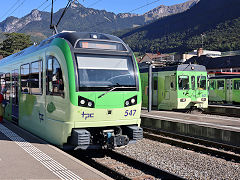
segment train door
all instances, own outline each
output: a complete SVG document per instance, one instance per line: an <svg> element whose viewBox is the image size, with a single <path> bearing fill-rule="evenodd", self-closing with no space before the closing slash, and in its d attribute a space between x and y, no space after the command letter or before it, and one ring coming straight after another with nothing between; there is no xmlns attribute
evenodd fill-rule
<svg viewBox="0 0 240 180"><path fill-rule="evenodd" d="M227 79L226 82L226 101L228 102L232 102L232 80L231 79Z"/></svg>
<svg viewBox="0 0 240 180"><path fill-rule="evenodd" d="M65 114L67 110L67 102L65 98L64 89L64 85L62 69L58 60L55 56L47 56L46 59L46 105L45 103L46 111L46 116L47 120L63 121L67 119L65 119Z"/></svg>
<svg viewBox="0 0 240 180"><path fill-rule="evenodd" d="M196 95L197 97L196 90L196 82L195 78L196 80L195 76L191 76L191 84L192 94L190 96L192 99L192 101L196 101Z"/></svg>
<svg viewBox="0 0 240 180"><path fill-rule="evenodd" d="M165 91L164 94L165 92L165 100L169 100L170 98L170 92L171 80L171 76L167 76L165 78L165 82L164 86L165 88L164 87Z"/></svg>
<svg viewBox="0 0 240 180"><path fill-rule="evenodd" d="M153 73L153 88L152 92L153 90L152 101L153 104L151 104L155 107L159 106L158 105L158 74L157 73Z"/></svg>
<svg viewBox="0 0 240 180"><path fill-rule="evenodd" d="M19 115L19 101L18 96L19 80L18 76L19 77L18 69L16 69L12 71L12 120L16 122L17 123L18 123Z"/></svg>

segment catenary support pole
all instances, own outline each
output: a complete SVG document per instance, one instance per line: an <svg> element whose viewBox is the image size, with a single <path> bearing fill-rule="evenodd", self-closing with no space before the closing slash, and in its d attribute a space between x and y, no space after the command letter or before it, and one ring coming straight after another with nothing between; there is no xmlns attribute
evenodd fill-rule
<svg viewBox="0 0 240 180"><path fill-rule="evenodd" d="M152 64L149 65L148 80L148 111L149 113L152 109Z"/></svg>

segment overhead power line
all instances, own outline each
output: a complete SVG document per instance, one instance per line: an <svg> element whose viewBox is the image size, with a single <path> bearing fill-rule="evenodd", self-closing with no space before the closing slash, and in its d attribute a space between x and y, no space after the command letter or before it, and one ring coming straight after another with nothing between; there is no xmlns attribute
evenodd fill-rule
<svg viewBox="0 0 240 180"><path fill-rule="evenodd" d="M43 11L45 10L53 4L52 3L48 4L44 9L40 10ZM55 2L56 2L56 0L52 1Z"/></svg>
<svg viewBox="0 0 240 180"><path fill-rule="evenodd" d="M48 0L46 0L36 9L40 10L38 9L41 8L44 4L48 2Z"/></svg>
<svg viewBox="0 0 240 180"><path fill-rule="evenodd" d="M161 0L155 0L155 1L148 3L142 6L132 10L127 13L130 13L143 8L147 6L155 3Z"/></svg>
<svg viewBox="0 0 240 180"><path fill-rule="evenodd" d="M23 5L26 0L23 0L10 14L8 16L12 15L13 13Z"/></svg>
<svg viewBox="0 0 240 180"><path fill-rule="evenodd" d="M7 15L10 10L14 8L17 4L18 0L16 0L16 2L3 14L0 18L1 19Z"/></svg>
<svg viewBox="0 0 240 180"><path fill-rule="evenodd" d="M155 3L160 1L161 0L156 0L152 2L151 2L139 7L132 10L126 13L130 13L142 8L146 7L147 6ZM98 26L106 23L113 22L113 20L109 21L109 18L104 18L108 21L97 22L94 26L91 26L92 29Z"/></svg>
<svg viewBox="0 0 240 180"><path fill-rule="evenodd" d="M49 1L47 0L45 0L40 6L39 5L37 9L39 10L39 8L40 8L47 2ZM27 25L23 26L20 30L17 31L20 32L27 27L25 26ZM47 4L49 5L45 7L42 11L43 11L49 7L50 5L51 7L51 3L49 4ZM55 2L56 0L53 1Z"/></svg>
<svg viewBox="0 0 240 180"><path fill-rule="evenodd" d="M95 5L101 1L103 0L98 0L88 6L87 8L93 7Z"/></svg>

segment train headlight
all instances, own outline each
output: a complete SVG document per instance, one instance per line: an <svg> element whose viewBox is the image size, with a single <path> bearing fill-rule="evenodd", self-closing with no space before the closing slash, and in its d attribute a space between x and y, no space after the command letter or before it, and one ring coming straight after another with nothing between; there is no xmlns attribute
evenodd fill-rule
<svg viewBox="0 0 240 180"><path fill-rule="evenodd" d="M130 98L125 101L124 106L126 107L134 105L138 104L137 103L137 96L133 96L135 97Z"/></svg>
<svg viewBox="0 0 240 180"><path fill-rule="evenodd" d="M82 99L80 102L81 105L84 105L85 104L85 100Z"/></svg>
<svg viewBox="0 0 240 180"><path fill-rule="evenodd" d="M133 98L131 100L132 105L133 104L134 104L136 100Z"/></svg>
<svg viewBox="0 0 240 180"><path fill-rule="evenodd" d="M201 98L201 101L206 101L206 98Z"/></svg>
<svg viewBox="0 0 240 180"><path fill-rule="evenodd" d="M186 98L182 98L181 97L180 102L186 102Z"/></svg>
<svg viewBox="0 0 240 180"><path fill-rule="evenodd" d="M90 100L88 103L88 107L92 107L93 104Z"/></svg>
<svg viewBox="0 0 240 180"><path fill-rule="evenodd" d="M78 106L85 107L94 108L94 101L88 99L81 96L78 96Z"/></svg>

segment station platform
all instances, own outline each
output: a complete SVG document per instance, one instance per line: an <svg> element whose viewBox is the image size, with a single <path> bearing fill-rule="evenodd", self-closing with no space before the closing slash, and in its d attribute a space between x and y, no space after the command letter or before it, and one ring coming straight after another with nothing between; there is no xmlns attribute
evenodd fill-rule
<svg viewBox="0 0 240 180"><path fill-rule="evenodd" d="M240 146L240 118L223 116L216 116L204 114L190 114L178 112L168 111L152 111L148 112L147 110L141 110L141 120L142 118L141 126L151 128L158 129L164 131L183 135L210 140L221 143L228 144L234 146Z"/></svg>
<svg viewBox="0 0 240 180"><path fill-rule="evenodd" d="M102 180L111 179L111 178L64 152L56 147L49 144L35 136L15 125L9 122L5 121L2 123L0 123L0 179L67 179L82 180L80 179L89 180Z"/></svg>
<svg viewBox="0 0 240 180"><path fill-rule="evenodd" d="M206 113L217 114L226 115L224 116L240 117L240 109L239 104L237 107L236 105L234 106L231 104L210 104L209 106L208 104L208 109L206 109Z"/></svg>

